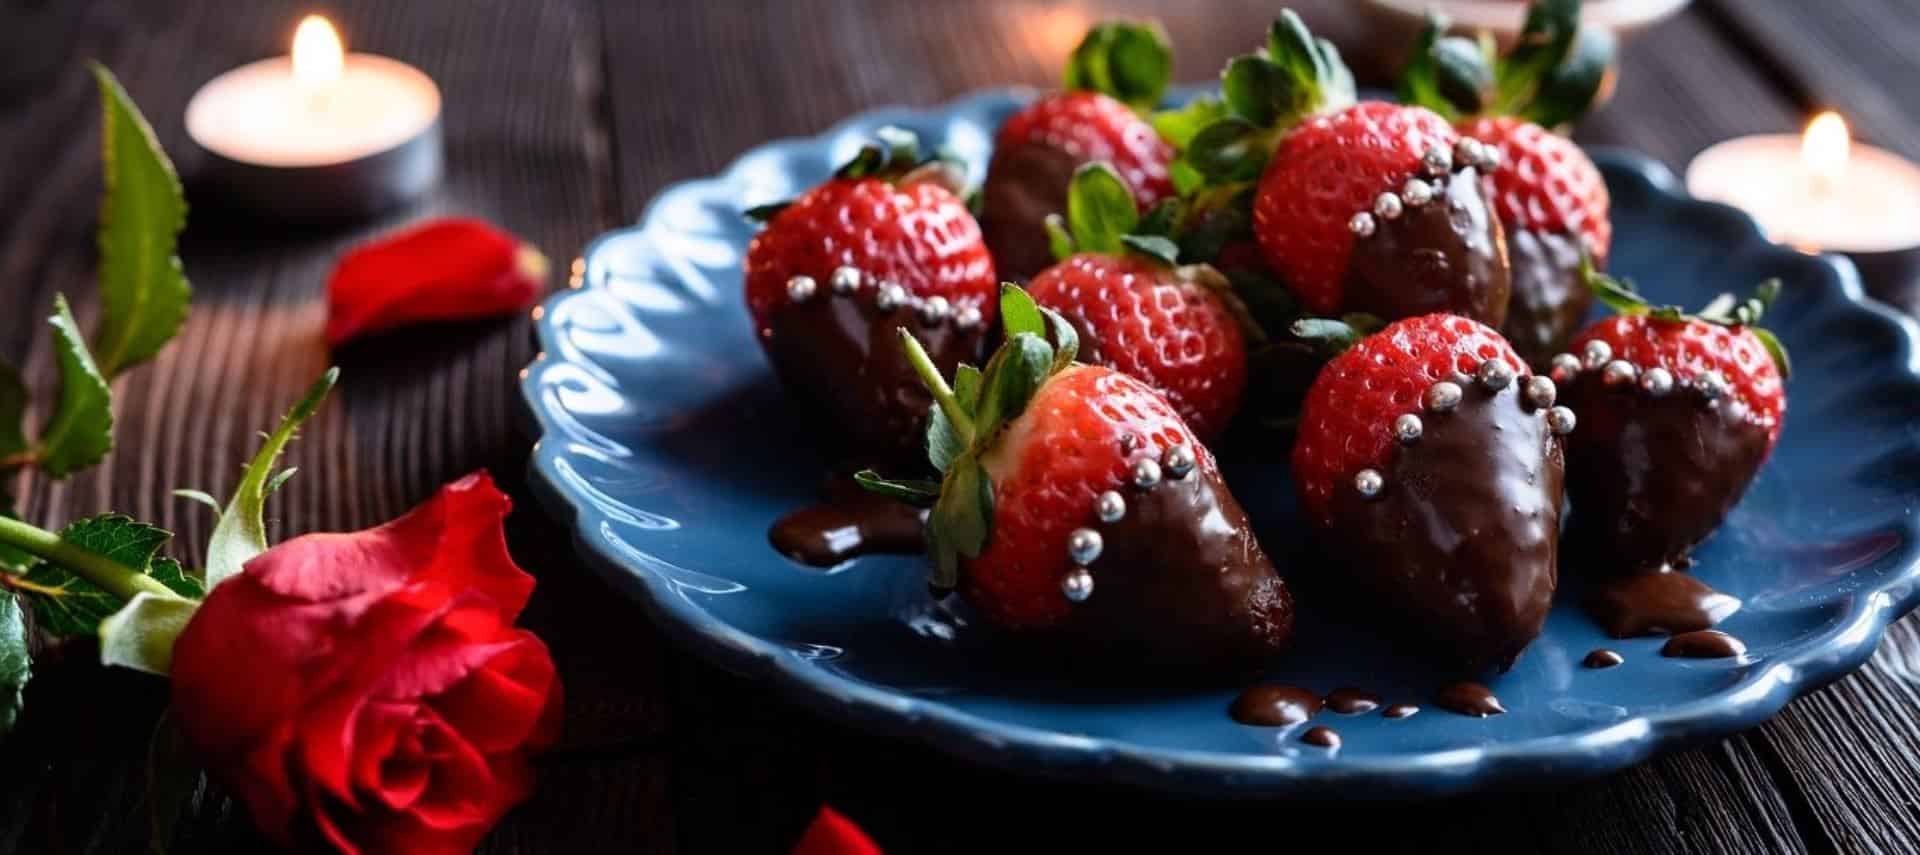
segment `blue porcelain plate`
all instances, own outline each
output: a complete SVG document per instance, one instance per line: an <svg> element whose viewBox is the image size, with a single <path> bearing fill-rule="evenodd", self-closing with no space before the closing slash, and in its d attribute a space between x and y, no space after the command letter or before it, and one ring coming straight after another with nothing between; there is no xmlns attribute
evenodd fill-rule
<svg viewBox="0 0 1920 855"><path fill-rule="evenodd" d="M1363 628L1304 617L1292 653L1272 666L1272 677L1324 691L1349 684L1429 708L1409 719L1321 714L1346 740L1336 753L1300 744L1298 731L1239 726L1225 714L1237 687L1125 688L1005 673L969 653L969 633L930 609L919 558L866 557L827 574L795 565L768 547L766 529L781 513L813 500L824 467L798 428L751 334L742 301L740 262L754 228L739 215L744 206L791 197L824 178L880 125L899 124L955 149L981 178L994 129L1027 95L995 90L932 110L865 113L816 138L775 142L750 151L720 176L673 186L654 202L640 225L596 240L572 289L554 296L536 314L544 355L524 372L523 390L539 428L532 477L550 511L571 525L581 555L691 649L856 727L930 743L971 759L1033 773L1110 780L1197 794L1319 793L1379 797L1435 795L1506 783L1598 774L1630 765L1657 750L1754 726L1794 697L1860 666L1888 626L1920 598L1920 367L1913 324L1865 298L1849 265L1772 247L1739 212L1685 198L1664 168L1626 153L1598 156L1614 197L1615 266L1658 301L1693 305L1778 275L1787 285L1769 320L1797 360L1784 436L1773 459L1720 532L1698 552L1697 575L1746 603L1724 626L1750 646L1737 660L1662 659L1657 638L1612 641L1564 595L1540 637L1510 672L1490 684L1512 712L1485 721L1442 712L1426 704L1444 678ZM1242 464L1227 474L1269 544L1299 541L1284 469ZM1603 645L1623 652L1627 664L1602 672L1579 667L1584 653Z"/></svg>

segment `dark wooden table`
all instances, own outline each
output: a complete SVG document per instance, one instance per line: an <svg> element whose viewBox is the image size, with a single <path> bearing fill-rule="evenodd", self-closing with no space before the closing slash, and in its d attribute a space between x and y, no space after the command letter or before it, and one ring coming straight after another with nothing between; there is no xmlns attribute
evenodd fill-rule
<svg viewBox="0 0 1920 855"><path fill-rule="evenodd" d="M270 507L277 534L354 529L392 518L457 475L485 466L523 497L512 527L514 552L541 580L528 622L552 644L569 692L567 737L544 764L540 793L485 843L486 852L782 852L822 801L841 807L893 851L1001 851L1051 844L1083 848L1256 835L1278 847L1307 826L1348 836L1369 851L1757 852L1920 851L1920 622L1900 623L1864 670L1795 703L1757 730L1576 786L1406 806L1168 803L1140 793L1024 779L961 765L924 749L847 731L687 656L572 560L563 538L520 490L528 440L517 432L515 374L534 354L525 321L456 327L326 354L320 289L334 256L351 242L418 216L461 211L498 220L565 262L596 233L630 222L667 182L712 173L745 148L772 137L811 133L860 108L897 103L928 105L987 84L1052 82L1064 54L1093 15L1159 15L1175 38L1182 79L1203 79L1254 40L1277 7L1271 2L748 2L744 0L335 0L322 4L356 47L417 63L445 87L450 174L443 188L421 208L346 230L266 228L199 199L182 249L198 298L182 339L118 387L121 447L106 467L68 484L20 483L28 516L52 522L113 507L178 531L184 557L199 558L210 515L166 494L174 486L228 491L259 430L331 360L345 367L345 386L292 453L301 473ZM314 4L259 0L0 0L0 355L25 361L37 383L52 379L42 320L54 293L92 294L97 105L82 60L97 57L117 72L189 177L198 165L181 132L182 108L193 89L220 70L285 48L294 22ZM1865 138L1920 157L1920 18L1905 0L1758 3L1706 0L1631 45L1618 98L1580 129L1584 141L1630 145L1678 167L1708 143L1743 132L1795 130L1815 106L1842 108ZM159 681L53 654L41 664L23 724L0 748L0 852L136 852L148 836L139 754L165 691ZM172 851L252 851L262 846L231 799L203 787ZM1356 1L1296 2L1314 26L1344 44L1365 79L1383 77Z"/></svg>

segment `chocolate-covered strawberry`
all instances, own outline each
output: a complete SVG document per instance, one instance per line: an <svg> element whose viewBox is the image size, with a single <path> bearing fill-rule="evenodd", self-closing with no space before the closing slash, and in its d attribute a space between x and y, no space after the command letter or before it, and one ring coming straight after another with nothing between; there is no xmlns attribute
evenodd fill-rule
<svg viewBox="0 0 1920 855"><path fill-rule="evenodd" d="M1067 218L1048 221L1060 262L1036 274L1029 287L1033 300L1065 317L1080 335L1080 356L1089 363L1107 366L1144 381L1165 396L1202 441L1210 442L1222 434L1238 409L1247 378L1247 349L1242 327L1243 310L1237 307L1225 277L1208 265L1177 265L1177 246L1165 236L1144 233L1127 185L1106 164L1087 164L1076 173L1070 189Z"/></svg>
<svg viewBox="0 0 1920 855"><path fill-rule="evenodd" d="M907 325L919 334L936 365L946 370L978 356L997 309L995 269L976 222L959 195L959 172L940 161L919 162L912 134L883 128L880 145L868 146L830 179L792 202L755 209L750 214L766 218L768 226L752 240L745 262L746 298L759 340L790 395L810 412L804 420L815 427L834 453L868 463L913 461L921 457L920 444L911 437L932 400L899 358L895 329Z"/></svg>
<svg viewBox="0 0 1920 855"><path fill-rule="evenodd" d="M1755 325L1778 290L1778 282L1763 283L1755 297L1741 302L1725 295L1699 313L1688 315L1674 307L1653 307L1625 285L1587 269L1584 275L1598 297L1620 313L1583 330L1573 342L1573 352L1554 357L1551 364L1568 400L1580 412L1580 429L1566 449L1574 511L1569 536L1602 572L1634 573L1683 566L1690 550L1714 530L1743 495L1777 441L1785 413L1786 353L1771 333Z"/></svg>
<svg viewBox="0 0 1920 855"><path fill-rule="evenodd" d="M1095 162L1109 163L1127 185L1142 212L1175 193L1168 169L1175 152L1140 112L1155 107L1164 93L1171 74L1171 49L1157 25L1109 21L1091 29L1069 59L1062 91L1045 95L1009 118L999 130L982 193L984 231L1003 278L1025 279L1054 262L1042 227L1045 217L1066 211L1068 183L1078 167Z"/></svg>
<svg viewBox="0 0 1920 855"><path fill-rule="evenodd" d="M1577 332L1591 305L1591 296L1578 274L1583 252L1604 268L1611 240L1608 193L1599 170L1575 143L1552 130L1580 118L1609 82L1615 39L1602 28L1579 29L1580 0L1536 0L1529 9L1525 27L1512 52L1492 58L1472 39L1446 35L1447 21L1432 18L1415 49L1400 85L1401 100L1432 109L1455 123L1464 138L1495 148L1503 165L1486 176L1487 189L1505 231L1512 272L1512 297L1503 331L1529 362L1540 367Z"/></svg>
<svg viewBox="0 0 1920 855"><path fill-rule="evenodd" d="M1494 155L1480 146L1459 148L1457 132L1442 117L1422 107L1376 102L1354 103L1352 77L1329 42L1315 39L1289 10L1275 23L1264 50L1234 59L1225 70L1220 115L1191 137L1181 160L1220 188L1258 180L1251 204L1251 231L1268 265L1307 310L1318 315L1364 313L1391 320L1443 310L1498 326L1506 316L1510 282L1504 236L1483 194L1480 177L1494 165Z"/></svg>
<svg viewBox="0 0 1920 855"><path fill-rule="evenodd" d="M951 385L936 371L911 333L901 333L910 360L938 401L925 434L930 457L943 476L939 483L885 481L868 472L860 476L867 488L932 507L928 525L935 587L956 588L995 626L1115 665L1236 668L1259 662L1283 648L1292 626L1292 598L1252 534L1245 514L1224 485L1211 455L1167 401L1143 382L1108 368L1073 363L1078 339L1070 323L1009 285L1002 299L1007 340L982 370L959 368Z"/></svg>
<svg viewBox="0 0 1920 855"><path fill-rule="evenodd" d="M1401 320L1357 342L1329 362L1308 393L1292 458L1304 514L1318 532L1324 549L1361 591L1365 602L1434 643L1456 664L1507 667L1541 630L1555 587L1560 512L1563 493L1562 436L1573 428L1573 413L1555 404L1555 384L1546 377L1532 376L1508 343L1492 328L1462 316L1435 314ZM1301 322L1303 337L1344 333L1336 321Z"/></svg>

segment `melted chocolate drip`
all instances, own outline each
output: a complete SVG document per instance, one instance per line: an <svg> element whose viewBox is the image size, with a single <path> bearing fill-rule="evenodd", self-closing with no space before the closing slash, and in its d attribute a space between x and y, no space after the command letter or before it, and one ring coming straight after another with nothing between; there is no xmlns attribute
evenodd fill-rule
<svg viewBox="0 0 1920 855"><path fill-rule="evenodd" d="M1552 356L1565 350L1592 305L1593 296L1578 276L1582 252L1578 238L1574 235L1523 230L1507 230L1512 276L1511 298L1502 332L1529 364L1544 369Z"/></svg>
<svg viewBox="0 0 1920 855"><path fill-rule="evenodd" d="M1507 316L1511 283L1505 235L1497 219L1491 215L1482 191L1478 172L1471 167L1436 183L1434 200L1420 206L1410 206L1396 219L1378 218L1374 235L1356 240L1350 260L1342 298L1342 311L1370 313L1389 320L1439 312L1457 313L1499 328Z"/></svg>
<svg viewBox="0 0 1920 855"><path fill-rule="evenodd" d="M1402 719L1411 717L1420 711L1420 706L1402 703L1389 706L1384 710L1383 715L1389 719Z"/></svg>
<svg viewBox="0 0 1920 855"><path fill-rule="evenodd" d="M1597 371L1588 371L1561 387L1562 402L1574 410L1580 422L1567 443L1567 470L1575 512L1567 536L1580 546L1573 552L1631 573L1679 564L1696 544L1712 533L1744 493L1769 452L1768 430L1748 421L1743 407L1729 395L1709 404L1697 389L1677 385L1669 394L1658 398L1642 393L1632 384L1607 389Z"/></svg>
<svg viewBox="0 0 1920 855"><path fill-rule="evenodd" d="M883 314L875 304L875 284L867 283L854 295L833 295L826 279L818 279L816 292L808 301L783 303L772 313L763 342L775 370L801 410L799 417L832 453L855 461L920 472L927 469L923 426L932 401L900 349L897 328L904 327L913 332L945 377L962 361L977 363L989 324L962 331L949 321L927 325L910 305Z"/></svg>
<svg viewBox="0 0 1920 855"><path fill-rule="evenodd" d="M1328 694L1325 701L1325 707L1339 714L1351 715L1368 713L1378 708L1383 700L1378 695L1355 688L1339 688Z"/></svg>
<svg viewBox="0 0 1920 855"><path fill-rule="evenodd" d="M1554 593L1563 471L1560 447L1539 413L1521 407L1518 381L1493 394L1470 382L1459 406L1449 413L1421 413L1426 429L1416 444L1396 450L1391 465L1384 467L1385 488L1371 500L1344 484L1336 490L1331 504L1337 535L1327 551L1347 564L1349 576L1367 587L1369 601L1383 604L1412 630L1439 643L1459 665L1507 667L1542 629Z"/></svg>
<svg viewBox="0 0 1920 855"><path fill-rule="evenodd" d="M1619 653L1608 649L1595 649L1587 654L1582 662L1583 666L1589 669L1606 669L1621 665L1625 660Z"/></svg>
<svg viewBox="0 0 1920 855"><path fill-rule="evenodd" d="M1308 744L1335 750L1341 746L1342 740L1339 734L1332 729L1324 726L1316 726L1307 730L1302 736L1302 741Z"/></svg>
<svg viewBox="0 0 1920 855"><path fill-rule="evenodd" d="M888 498L867 493L855 487L851 492L839 491L825 502L793 511L776 521L769 531L769 541L783 555L810 566L828 568L865 554L915 554L925 552L924 528L925 512Z"/></svg>
<svg viewBox="0 0 1920 855"><path fill-rule="evenodd" d="M1084 647L1090 657L1135 665L1236 669L1261 663L1283 649L1293 628L1293 598L1255 539L1247 517L1208 460L1184 478L1167 477L1153 489L1125 491L1127 508L1122 520L1097 526L1105 542L1099 558L1088 566L1096 587L1087 601L1076 604L1054 631L1062 645Z"/></svg>
<svg viewBox="0 0 1920 855"><path fill-rule="evenodd" d="M1054 146L1038 143L1022 143L996 148L982 190L983 213L982 225L985 241L994 259L1000 278L1024 281L1055 263L1044 222L1048 214L1065 213L1069 183L1081 159Z"/></svg>
<svg viewBox="0 0 1920 855"><path fill-rule="evenodd" d="M1476 682L1467 681L1452 684L1442 689L1436 699L1436 703L1443 708L1462 715L1482 718L1504 714L1506 710L1499 700L1487 687Z"/></svg>
<svg viewBox="0 0 1920 855"><path fill-rule="evenodd" d="M1244 689L1230 705L1230 714L1235 721L1247 725L1273 727L1293 726L1307 721L1321 709L1322 701L1318 694L1302 687L1280 684L1261 684Z"/></svg>
<svg viewBox="0 0 1920 855"><path fill-rule="evenodd" d="M1741 640L1724 632L1713 630L1698 630L1672 636L1661 649L1662 656L1678 658L1724 658L1742 655L1748 650Z"/></svg>
<svg viewBox="0 0 1920 855"><path fill-rule="evenodd" d="M1738 610L1742 604L1739 599L1715 590L1690 574L1668 571L1620 576L1601 583L1587 599L1589 611L1611 637L1619 638L1661 634L1674 634L1710 628Z"/></svg>

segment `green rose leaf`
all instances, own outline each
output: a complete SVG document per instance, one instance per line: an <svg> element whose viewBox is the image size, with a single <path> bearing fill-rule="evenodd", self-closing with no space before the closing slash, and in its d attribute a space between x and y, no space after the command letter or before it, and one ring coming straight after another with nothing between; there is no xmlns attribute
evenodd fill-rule
<svg viewBox="0 0 1920 855"><path fill-rule="evenodd" d="M339 369L331 368L309 388L303 398L289 411L246 467L231 499L217 522L209 545L205 584L209 590L239 572L244 564L268 549L264 520L264 506L277 462L302 425L314 415L338 380Z"/></svg>
<svg viewBox="0 0 1920 855"><path fill-rule="evenodd" d="M91 355L64 296L56 296L55 314L48 319L54 330L54 343L62 390L54 415L43 432L37 456L42 468L55 478L63 478L102 459L113 445L113 420L110 388Z"/></svg>
<svg viewBox="0 0 1920 855"><path fill-rule="evenodd" d="M103 101L102 150L105 188L101 204L98 236L102 315L95 346L101 376L111 379L129 367L152 358L179 331L186 317L191 291L177 255L177 237L186 224L186 200L173 166L144 118L112 74L97 63L92 68Z"/></svg>
<svg viewBox="0 0 1920 855"><path fill-rule="evenodd" d="M176 561L156 555L171 538L171 533L118 514L107 514L75 522L61 532L60 540L83 551L145 574L180 596L194 598L205 593L199 580L188 575ZM10 583L28 596L41 629L57 636L89 635L99 631L100 622L121 609L122 599L75 574L71 569L49 560L35 564L24 577Z"/></svg>
<svg viewBox="0 0 1920 855"><path fill-rule="evenodd" d="M1122 250L1121 237L1133 231L1138 222L1139 215L1131 190L1109 164L1097 162L1084 165L1075 172L1068 190L1068 220L1075 243L1080 251L1105 254L1119 254Z"/></svg>
<svg viewBox="0 0 1920 855"><path fill-rule="evenodd" d="M0 735L10 731L24 705L24 689L31 676L31 660L23 614L16 597L9 592L0 591Z"/></svg>

